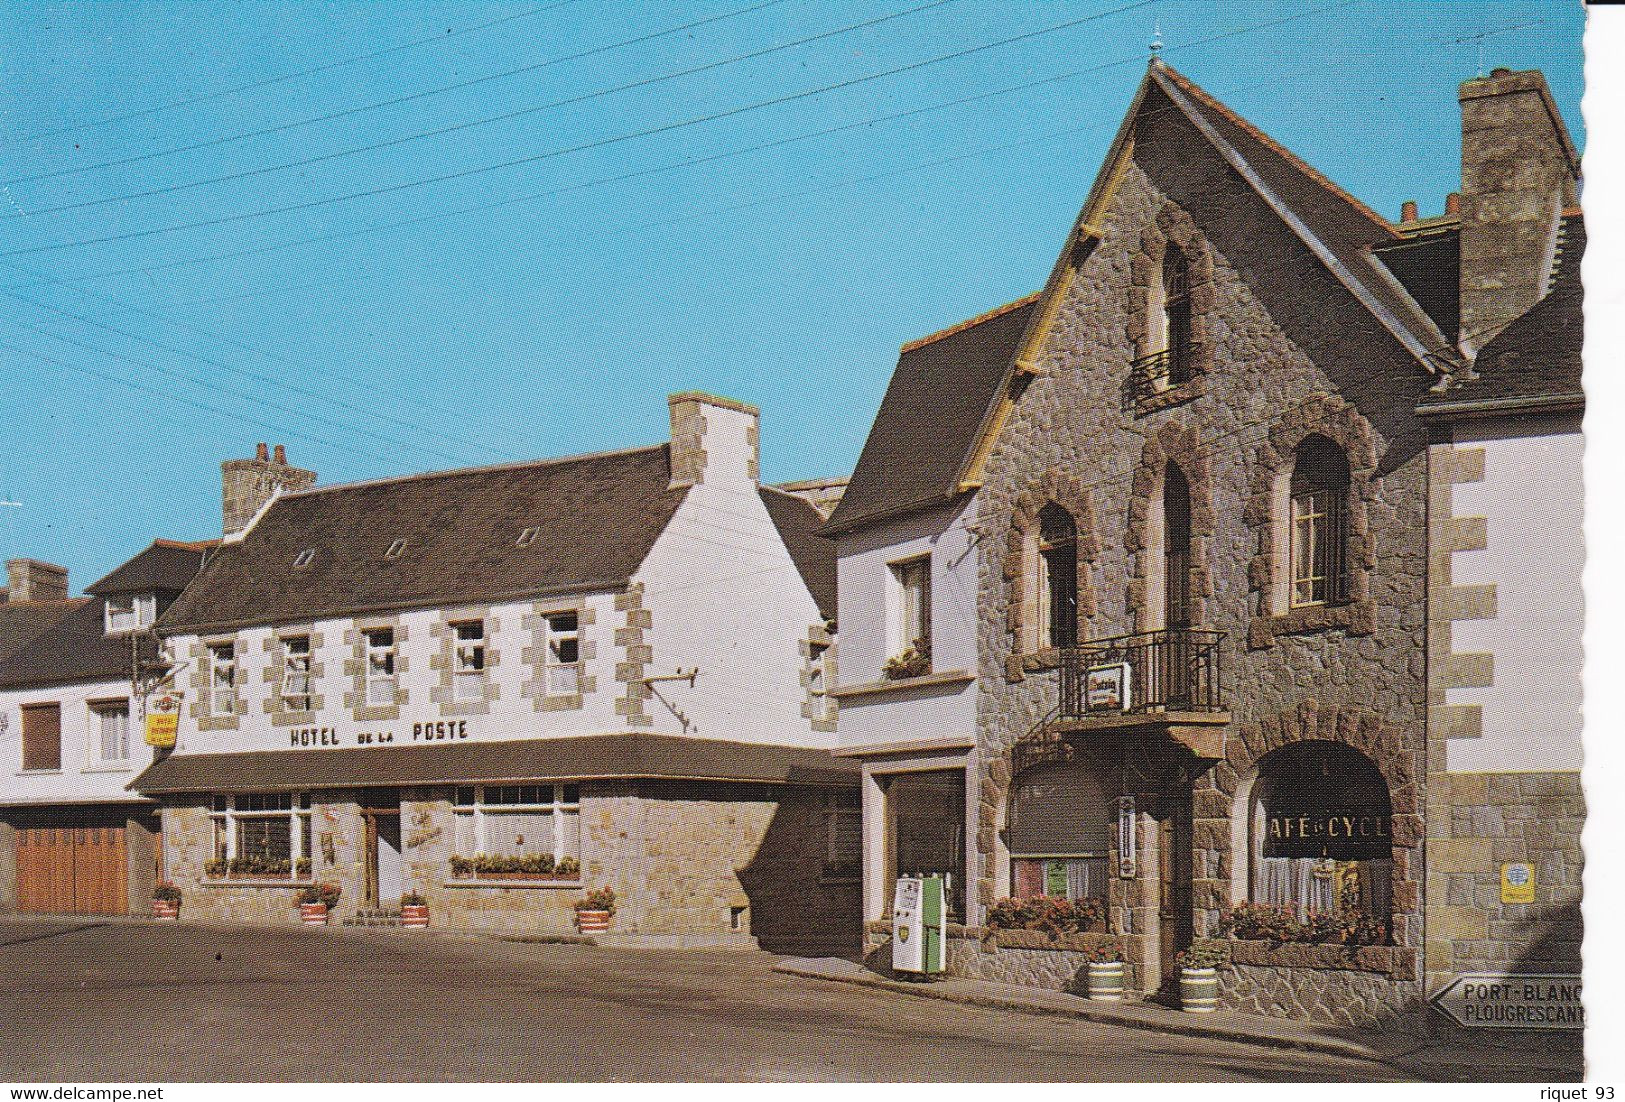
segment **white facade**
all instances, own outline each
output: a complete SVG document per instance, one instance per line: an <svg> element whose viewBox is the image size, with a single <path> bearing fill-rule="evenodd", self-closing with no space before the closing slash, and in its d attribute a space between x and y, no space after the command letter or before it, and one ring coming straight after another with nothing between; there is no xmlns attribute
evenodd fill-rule
<svg viewBox="0 0 1625 1102"><path fill-rule="evenodd" d="M1564 418L1459 421L1454 428L1456 450L1483 449L1483 480L1459 482L1452 488L1455 518L1484 517L1484 547L1452 554L1453 584L1462 587L1495 587L1494 618L1455 620L1451 647L1456 654L1488 654L1494 659L1490 685L1447 689L1447 703L1481 708L1481 736L1448 741L1448 769L1453 772L1578 770L1581 766L1584 593L1583 483L1575 474L1582 468L1583 442L1577 414Z"/></svg>
<svg viewBox="0 0 1625 1102"><path fill-rule="evenodd" d="M5 783L0 805L35 806L98 803L150 803L124 788L127 783L152 761L153 751L143 743L138 707L132 707L131 683L127 679L62 684L0 691L0 761ZM23 707L54 704L60 707L60 768L25 770L22 749ZM124 720L121 726L114 717L122 707Z"/></svg>

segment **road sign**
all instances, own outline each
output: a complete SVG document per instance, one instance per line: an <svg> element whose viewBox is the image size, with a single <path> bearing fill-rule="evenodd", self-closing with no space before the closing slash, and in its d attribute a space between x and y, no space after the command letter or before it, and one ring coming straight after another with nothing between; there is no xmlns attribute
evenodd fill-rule
<svg viewBox="0 0 1625 1102"><path fill-rule="evenodd" d="M1463 1026L1477 1028L1536 1029L1583 1029L1585 1024L1581 993L1581 976L1572 974L1538 974L1522 975L1466 974L1457 976L1431 999L1435 1007Z"/></svg>

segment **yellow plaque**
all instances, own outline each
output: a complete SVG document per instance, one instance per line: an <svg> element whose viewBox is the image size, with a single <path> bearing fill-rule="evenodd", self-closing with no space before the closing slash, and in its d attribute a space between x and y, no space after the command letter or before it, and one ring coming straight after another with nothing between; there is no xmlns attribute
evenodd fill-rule
<svg viewBox="0 0 1625 1102"><path fill-rule="evenodd" d="M156 711L148 713L145 719L145 743L150 746L164 748L173 748L176 744L178 725L178 712L163 712Z"/></svg>
<svg viewBox="0 0 1625 1102"><path fill-rule="evenodd" d="M1501 868L1501 903L1506 904L1529 904L1535 902L1535 879L1533 865L1526 863L1502 863Z"/></svg>

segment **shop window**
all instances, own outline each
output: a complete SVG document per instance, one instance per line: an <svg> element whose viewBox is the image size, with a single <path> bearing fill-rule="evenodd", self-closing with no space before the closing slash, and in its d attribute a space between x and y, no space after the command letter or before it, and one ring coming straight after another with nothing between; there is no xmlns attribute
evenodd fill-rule
<svg viewBox="0 0 1625 1102"><path fill-rule="evenodd" d="M311 815L309 794L285 793L244 793L215 795L212 806L215 858L210 867L212 874L272 878L303 876L310 872Z"/></svg>
<svg viewBox="0 0 1625 1102"><path fill-rule="evenodd" d="M965 823L965 780L963 770L941 770L898 775L890 777L885 794L890 844L888 883L903 875L942 875L946 880L950 917L962 922L964 913Z"/></svg>
<svg viewBox="0 0 1625 1102"><path fill-rule="evenodd" d="M1070 512L1053 501L1040 511L1037 551L1038 648L1075 646L1077 641L1078 609L1078 561L1076 524Z"/></svg>
<svg viewBox="0 0 1625 1102"><path fill-rule="evenodd" d="M216 716L232 716L235 711L235 688L237 665L234 643L212 644L208 647L209 678L209 713Z"/></svg>
<svg viewBox="0 0 1625 1102"><path fill-rule="evenodd" d="M1351 475L1345 454L1335 443L1323 436L1311 435L1297 448L1290 486L1290 521L1291 607L1343 603L1348 599L1347 510Z"/></svg>
<svg viewBox="0 0 1625 1102"><path fill-rule="evenodd" d="M281 695L284 709L290 711L308 711L312 708L311 689L311 639L307 636L291 636L282 638L282 678Z"/></svg>
<svg viewBox="0 0 1625 1102"><path fill-rule="evenodd" d="M1012 862L1012 894L1019 898L1038 896L1107 899L1108 852L1113 815L1111 799L1093 770L1079 763L1038 766L1020 773L1012 788L1007 839Z"/></svg>
<svg viewBox="0 0 1625 1102"><path fill-rule="evenodd" d="M1391 907L1391 807L1387 784L1373 763L1357 750L1337 743L1313 740L1278 750L1260 760L1249 823L1252 901L1286 907L1299 916L1356 912L1387 925Z"/></svg>
<svg viewBox="0 0 1625 1102"><path fill-rule="evenodd" d="M124 765L128 763L130 756L130 708L126 701L97 703L91 706L91 717L93 725L98 764L106 766Z"/></svg>
<svg viewBox="0 0 1625 1102"><path fill-rule="evenodd" d="M862 813L859 798L856 793L833 793L826 795L824 808L825 830L827 845L823 875L827 878L856 879L861 873L862 831Z"/></svg>
<svg viewBox="0 0 1625 1102"><path fill-rule="evenodd" d="M580 642L580 617L578 612L570 611L546 615L546 676L547 690L550 695L574 695L580 692L581 655Z"/></svg>
<svg viewBox="0 0 1625 1102"><path fill-rule="evenodd" d="M22 706L22 769L26 771L55 771L61 769L61 709L58 703L26 705Z"/></svg>
<svg viewBox="0 0 1625 1102"><path fill-rule="evenodd" d="M534 784L491 786L463 786L457 789L454 802L455 852L459 857L550 858L549 873L567 859L580 862L580 801L578 784Z"/></svg>
<svg viewBox="0 0 1625 1102"><path fill-rule="evenodd" d="M454 643L453 695L457 701L478 701L484 698L486 675L486 658L485 627L482 619L453 623Z"/></svg>
<svg viewBox="0 0 1625 1102"><path fill-rule="evenodd" d="M396 661L395 638L393 629L383 628L365 631L366 654L365 659L366 701L369 706L388 706L395 704L396 684Z"/></svg>

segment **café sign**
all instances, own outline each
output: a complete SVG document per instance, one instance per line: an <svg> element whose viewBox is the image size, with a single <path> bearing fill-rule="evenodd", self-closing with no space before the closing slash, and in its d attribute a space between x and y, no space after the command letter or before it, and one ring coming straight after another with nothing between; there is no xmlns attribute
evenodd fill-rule
<svg viewBox="0 0 1625 1102"><path fill-rule="evenodd" d="M1305 857L1350 860L1385 858L1391 855L1390 816L1377 808L1310 808L1301 806L1269 807L1266 814L1265 857Z"/></svg>
<svg viewBox="0 0 1625 1102"><path fill-rule="evenodd" d="M1430 999L1434 1006L1464 1027L1543 1030L1584 1028L1585 1018L1581 995L1582 977L1571 974L1538 974L1522 975L1464 974L1456 977Z"/></svg>

